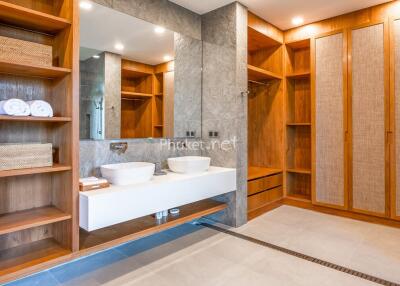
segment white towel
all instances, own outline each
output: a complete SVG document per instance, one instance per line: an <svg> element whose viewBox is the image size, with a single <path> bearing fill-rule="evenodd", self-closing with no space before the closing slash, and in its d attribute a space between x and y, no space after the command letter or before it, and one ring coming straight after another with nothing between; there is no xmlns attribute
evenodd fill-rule
<svg viewBox="0 0 400 286"><path fill-rule="evenodd" d="M0 101L0 113L1 115L20 116L29 116L30 114L30 108L28 104L22 100L18 99L10 99L6 100Z"/></svg>
<svg viewBox="0 0 400 286"><path fill-rule="evenodd" d="M31 101L28 101L27 104L29 105L30 109L30 115L36 117L53 117L53 110L50 104L45 101L41 100L35 100Z"/></svg>

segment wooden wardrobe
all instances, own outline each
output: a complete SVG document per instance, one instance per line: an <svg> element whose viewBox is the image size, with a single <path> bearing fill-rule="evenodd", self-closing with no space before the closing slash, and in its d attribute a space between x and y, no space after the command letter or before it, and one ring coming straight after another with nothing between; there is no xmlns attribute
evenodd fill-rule
<svg viewBox="0 0 400 286"><path fill-rule="evenodd" d="M400 11L398 2L394 1L286 31L280 31L259 18L255 21L255 15L249 15L249 24L265 36L283 33L283 99L281 107L285 116L283 123L283 163L274 167L282 168L283 184L282 197L265 201L264 211L285 204L297 206L338 215L400 227L400 197L400 173L398 165L400 161L400 107L399 98L400 90L398 86L400 70ZM255 118L249 105L249 161L252 165L251 125ZM264 152L259 152L259 158L265 154L275 153L280 148L263 143ZM259 117L259 125L267 124L271 119ZM269 132L278 142L281 134ZM253 188L251 184L253 180L249 177L249 196ZM275 124L282 123L275 117ZM254 40L249 35L249 41ZM250 93L249 104L252 99ZM249 67L249 79L251 74Z"/></svg>

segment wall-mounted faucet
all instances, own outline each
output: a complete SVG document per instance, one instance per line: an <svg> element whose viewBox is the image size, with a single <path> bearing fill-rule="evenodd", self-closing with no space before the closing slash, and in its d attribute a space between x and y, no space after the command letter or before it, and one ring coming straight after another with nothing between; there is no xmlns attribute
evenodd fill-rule
<svg viewBox="0 0 400 286"><path fill-rule="evenodd" d="M128 143L126 142L117 142L115 143L110 143L110 150L117 153L119 155L125 153L128 148Z"/></svg>

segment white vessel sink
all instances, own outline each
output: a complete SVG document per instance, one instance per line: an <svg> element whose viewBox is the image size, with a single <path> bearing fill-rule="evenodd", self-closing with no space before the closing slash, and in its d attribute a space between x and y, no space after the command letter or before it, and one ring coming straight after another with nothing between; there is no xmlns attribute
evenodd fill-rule
<svg viewBox="0 0 400 286"><path fill-rule="evenodd" d="M171 171L178 173L198 173L206 171L209 169L211 160L209 157L191 156L184 156L186 157L169 158L168 161L168 165Z"/></svg>
<svg viewBox="0 0 400 286"><path fill-rule="evenodd" d="M151 180L153 176L155 169L155 164L144 162L131 162L129 163L125 163L105 165L101 166L101 172L102 176L108 180L111 184L119 186L130 185L130 184L141 183Z"/></svg>

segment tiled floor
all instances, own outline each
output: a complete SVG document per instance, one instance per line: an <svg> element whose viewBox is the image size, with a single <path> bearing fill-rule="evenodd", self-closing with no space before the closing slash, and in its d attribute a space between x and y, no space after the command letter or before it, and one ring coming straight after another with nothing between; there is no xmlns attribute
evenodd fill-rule
<svg viewBox="0 0 400 286"><path fill-rule="evenodd" d="M277 286L286 285L290 286L303 285L377 285L371 282L284 254L244 240L203 227L187 224L180 227L88 257L10 284L8 286L37 286L61 285L88 286L103 285L112 286L155 285L159 286L170 285L266 285ZM385 279L400 283L400 230L317 213L292 207L284 206L254 220L235 231L300 252L310 255Z"/></svg>

